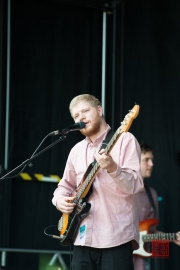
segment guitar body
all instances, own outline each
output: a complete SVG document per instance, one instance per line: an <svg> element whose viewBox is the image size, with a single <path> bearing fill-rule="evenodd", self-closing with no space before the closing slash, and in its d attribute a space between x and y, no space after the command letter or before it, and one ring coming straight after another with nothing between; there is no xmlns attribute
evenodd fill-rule
<svg viewBox="0 0 180 270"><path fill-rule="evenodd" d="M139 241L139 248L138 250L134 250L133 255L136 255L144 257L152 257L152 253L148 252L144 249L144 244L145 242L160 241L160 242L165 241L173 241L177 239L177 237L176 233L168 233L148 234L149 230L149 229L151 226L159 224L159 221L155 219L148 219L150 220L146 220L139 223L140 238Z"/></svg>
<svg viewBox="0 0 180 270"><path fill-rule="evenodd" d="M143 221L139 223L140 238L139 241L139 249L133 251L133 255L138 255L144 257L151 257L152 255L152 253L148 252L144 249L144 244L143 237L148 234L149 230L151 226L159 224L158 220L154 219L149 219L144 221Z"/></svg>
<svg viewBox="0 0 180 270"><path fill-rule="evenodd" d="M64 232L64 233L60 235L60 241L61 245L66 246L73 242L77 234L78 229L82 220L86 217L91 207L91 204L86 201L87 200L82 199L75 208L72 214L68 215L68 221L67 228ZM61 226L61 223L64 217L64 213L59 221L58 227ZM67 218L66 215L65 218Z"/></svg>
<svg viewBox="0 0 180 270"><path fill-rule="evenodd" d="M71 214L63 214L59 221L58 225L58 229L60 232L60 241L61 245L66 246L67 246L72 242L73 242L77 234L78 229L81 222L87 215L91 207L91 204L87 202L87 201L92 193L93 188L91 184L82 192L81 198L79 200L76 198L72 201L76 203L74 210ZM82 188L83 190L83 184L87 176L93 168L94 164L95 163L91 163L88 168L83 178L82 183L76 191L78 193Z"/></svg>

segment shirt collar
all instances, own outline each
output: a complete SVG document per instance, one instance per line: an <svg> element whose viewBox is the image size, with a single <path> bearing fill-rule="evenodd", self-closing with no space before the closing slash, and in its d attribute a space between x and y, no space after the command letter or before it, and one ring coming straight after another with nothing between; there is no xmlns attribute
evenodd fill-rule
<svg viewBox="0 0 180 270"><path fill-rule="evenodd" d="M86 137L85 139L87 143L90 143L94 145L97 145L102 142L105 138L107 134L111 128L107 123L107 127L106 131L104 131L101 135L97 137L93 143L92 142L89 137Z"/></svg>

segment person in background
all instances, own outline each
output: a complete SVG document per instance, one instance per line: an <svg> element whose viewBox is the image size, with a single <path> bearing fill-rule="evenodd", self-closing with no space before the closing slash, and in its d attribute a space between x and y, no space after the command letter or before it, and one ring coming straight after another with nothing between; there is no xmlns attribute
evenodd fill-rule
<svg viewBox="0 0 180 270"><path fill-rule="evenodd" d="M136 195L137 202L138 206L138 216L139 222L144 221L150 219L159 219L158 197L156 190L149 186L148 187L149 190L151 194L154 205L152 205L147 193L147 185L145 184L143 189L139 192ZM154 159L152 147L146 143L142 142L140 142L141 154L141 172L143 180L151 177L152 172L154 164L153 159ZM148 258L144 258L140 256L135 255L133 258L134 266L134 270L156 270L153 268L151 268L151 260ZM156 229L156 228L155 224L154 226L150 227L150 233L163 233ZM180 232L178 232L177 235L177 240L173 241L178 245L180 245ZM145 249L150 249L150 246L145 244Z"/></svg>
<svg viewBox="0 0 180 270"><path fill-rule="evenodd" d="M86 137L83 140L77 143L71 150L68 157L63 176L54 193L52 201L58 211L68 215L73 213L76 208L76 196L75 192L81 183L86 170L90 164L96 160L100 167L92 184L93 188L91 196L87 200L92 205L87 215L81 222L78 228L74 243L72 265L72 270L133 270L133 250L138 248L139 235L138 224L136 213L135 193L143 188L143 182L140 171L140 147L135 137L129 132L123 133L118 139L110 154L106 154L104 148L100 150L103 141L111 128L106 122L103 114L103 110L100 101L92 95L86 94L82 94L72 99L69 109L74 122L85 122L85 127L79 131Z"/></svg>

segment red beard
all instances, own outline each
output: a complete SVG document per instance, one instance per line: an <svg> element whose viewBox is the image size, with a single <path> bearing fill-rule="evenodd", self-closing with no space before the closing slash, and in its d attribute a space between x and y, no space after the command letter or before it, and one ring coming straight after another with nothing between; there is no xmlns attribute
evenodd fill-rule
<svg viewBox="0 0 180 270"><path fill-rule="evenodd" d="M99 118L94 122L96 123L92 123L91 121L91 127L87 127L87 130L86 128L79 131L85 136L90 137L96 134L100 131L101 122L101 118Z"/></svg>

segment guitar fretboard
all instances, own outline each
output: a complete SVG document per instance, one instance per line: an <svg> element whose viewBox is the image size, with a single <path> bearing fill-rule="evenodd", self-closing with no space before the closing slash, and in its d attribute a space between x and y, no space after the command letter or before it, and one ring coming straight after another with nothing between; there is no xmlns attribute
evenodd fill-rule
<svg viewBox="0 0 180 270"><path fill-rule="evenodd" d="M176 233L160 233L158 234L151 234L143 235L142 238L144 242L149 242L157 240L158 241L172 241L177 239Z"/></svg>
<svg viewBox="0 0 180 270"><path fill-rule="evenodd" d="M85 190L91 183L94 179L96 174L98 171L100 167L98 163L95 160L93 167L84 181L77 193L76 196L77 199L80 199ZM120 126L115 133L108 144L105 149L105 153L108 154L111 150L115 144L122 132L121 131L121 126Z"/></svg>

